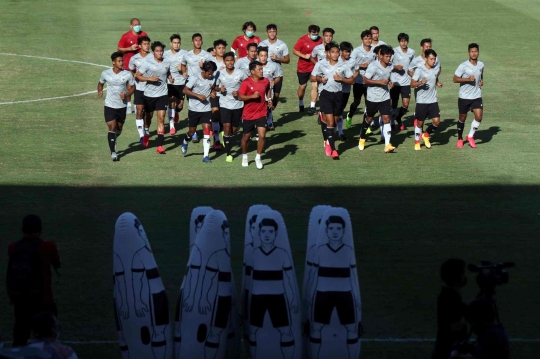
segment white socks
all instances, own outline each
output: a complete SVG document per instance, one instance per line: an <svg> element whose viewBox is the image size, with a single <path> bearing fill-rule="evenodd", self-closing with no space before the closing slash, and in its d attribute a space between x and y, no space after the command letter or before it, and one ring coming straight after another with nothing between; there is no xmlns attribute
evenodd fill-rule
<svg viewBox="0 0 540 359"><path fill-rule="evenodd" d="M136 126L140 137L143 137L145 133L144 132L144 120L142 119L136 119Z"/></svg>
<svg viewBox="0 0 540 359"><path fill-rule="evenodd" d="M383 128L384 134L385 145L389 145L390 144L391 134L391 125L389 124L384 124Z"/></svg>
<svg viewBox="0 0 540 359"><path fill-rule="evenodd" d="M245 158L247 160L248 158L248 154L244 154L242 155L244 160Z"/></svg>
<svg viewBox="0 0 540 359"><path fill-rule="evenodd" d="M415 141L420 141L420 137L422 132L422 129L420 128L421 127L415 126Z"/></svg>
<svg viewBox="0 0 540 359"><path fill-rule="evenodd" d="M310 107L313 108L314 108L316 103L314 102L310 102Z"/></svg>
<svg viewBox="0 0 540 359"><path fill-rule="evenodd" d="M262 159L261 158L261 155L260 154L256 154L256 155L255 159L258 160ZM247 158L247 155L246 156Z"/></svg>
<svg viewBox="0 0 540 359"><path fill-rule="evenodd" d="M473 120L471 126L470 133L469 131L468 137L474 137L475 132L477 131L481 123L475 120Z"/></svg>
<svg viewBox="0 0 540 359"><path fill-rule="evenodd" d="M210 144L210 136L208 135L204 135L203 144L203 157L207 157L209 156Z"/></svg>
<svg viewBox="0 0 540 359"><path fill-rule="evenodd" d="M342 136L343 134L343 121L342 117L340 117L340 121L337 123L338 131L339 135Z"/></svg>

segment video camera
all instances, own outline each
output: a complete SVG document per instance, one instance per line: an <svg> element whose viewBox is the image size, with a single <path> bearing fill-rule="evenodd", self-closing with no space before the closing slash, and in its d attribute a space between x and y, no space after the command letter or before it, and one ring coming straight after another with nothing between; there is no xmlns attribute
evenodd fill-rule
<svg viewBox="0 0 540 359"><path fill-rule="evenodd" d="M495 291L495 287L509 282L509 275L505 268L515 267L515 262L504 262L494 263L487 261L481 261L481 265L469 264L467 267L470 272L477 273L476 281L482 293L488 295L494 295Z"/></svg>

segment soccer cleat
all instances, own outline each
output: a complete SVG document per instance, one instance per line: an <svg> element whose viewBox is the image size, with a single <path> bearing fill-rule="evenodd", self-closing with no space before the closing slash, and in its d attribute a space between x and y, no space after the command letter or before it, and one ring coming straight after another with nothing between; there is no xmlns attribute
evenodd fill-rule
<svg viewBox="0 0 540 359"><path fill-rule="evenodd" d="M359 141L359 145L358 146L359 150L364 150L365 146L365 142L366 140L361 138Z"/></svg>
<svg viewBox="0 0 540 359"><path fill-rule="evenodd" d="M395 151L396 148L390 144L389 144L385 146L384 151L386 153L396 152Z"/></svg>
<svg viewBox="0 0 540 359"><path fill-rule="evenodd" d="M179 122L179 117L178 112L176 112L174 118L174 122L177 123Z"/></svg>
<svg viewBox="0 0 540 359"><path fill-rule="evenodd" d="M371 126L369 126L366 131L367 136L368 135L372 133Z"/></svg>
<svg viewBox="0 0 540 359"><path fill-rule="evenodd" d="M172 126L171 125L169 134L172 135L176 134L176 130L174 126Z"/></svg>
<svg viewBox="0 0 540 359"><path fill-rule="evenodd" d="M343 134L341 134L340 136L339 134L339 138L341 142L345 142L347 141L347 137Z"/></svg>
<svg viewBox="0 0 540 359"><path fill-rule="evenodd" d="M349 117L350 112L348 112L347 115L345 123L345 127L348 129L350 129L352 126L352 117Z"/></svg>
<svg viewBox="0 0 540 359"><path fill-rule="evenodd" d="M425 133L423 133L421 137L422 137L423 140L426 147L426 148L430 149L431 147L430 138L429 134Z"/></svg>
<svg viewBox="0 0 540 359"><path fill-rule="evenodd" d="M188 143L183 143L181 147L181 151L184 156L187 154L188 150Z"/></svg>
<svg viewBox="0 0 540 359"><path fill-rule="evenodd" d="M214 150L218 151L222 150L222 146L220 142L221 141L215 141L213 146L214 148Z"/></svg>
<svg viewBox="0 0 540 359"><path fill-rule="evenodd" d="M330 146L329 144L325 142L325 155L327 156L331 156L332 151Z"/></svg>
<svg viewBox="0 0 540 359"><path fill-rule="evenodd" d="M142 139L142 143L143 147L147 148L149 145L149 140L150 136L148 135L144 135Z"/></svg>
<svg viewBox="0 0 540 359"><path fill-rule="evenodd" d="M405 131L406 129L405 125L402 123L399 129L401 130L399 131Z"/></svg>
<svg viewBox="0 0 540 359"><path fill-rule="evenodd" d="M192 142L195 143L199 143L200 141L201 140L197 137L197 133L195 132L192 136Z"/></svg>
<svg viewBox="0 0 540 359"><path fill-rule="evenodd" d="M464 143L463 139L458 139L457 144L456 142L456 147L458 148L462 148L464 147Z"/></svg>
<svg viewBox="0 0 540 359"><path fill-rule="evenodd" d="M304 106L299 106L299 112L304 112Z"/></svg>
<svg viewBox="0 0 540 359"><path fill-rule="evenodd" d="M226 162L231 163L233 162L233 158L232 155L227 155L226 160Z"/></svg>
<svg viewBox="0 0 540 359"><path fill-rule="evenodd" d="M467 140L471 148L476 148L476 145L473 137L466 136L466 140Z"/></svg>
<svg viewBox="0 0 540 359"><path fill-rule="evenodd" d="M211 161L209 157L207 156L203 158L203 162L206 163L211 163Z"/></svg>
<svg viewBox="0 0 540 359"><path fill-rule="evenodd" d="M166 153L164 148L162 146L158 146L156 150L158 154L164 154Z"/></svg>
<svg viewBox="0 0 540 359"><path fill-rule="evenodd" d="M113 162L114 162L118 161L118 157L116 153L117 152L112 152L111 154L111 158Z"/></svg>
<svg viewBox="0 0 540 359"><path fill-rule="evenodd" d="M331 156L333 160L337 160L339 159L339 155L337 151L335 150L333 150L331 154Z"/></svg>
<svg viewBox="0 0 540 359"><path fill-rule="evenodd" d="M244 157L242 159L242 167L248 167L248 158Z"/></svg>
<svg viewBox="0 0 540 359"><path fill-rule="evenodd" d="M415 141L414 149L417 151L421 150L421 146L419 141Z"/></svg>
<svg viewBox="0 0 540 359"><path fill-rule="evenodd" d="M317 111L315 107L311 107L308 109L308 113L310 116L313 115L317 114Z"/></svg>
<svg viewBox="0 0 540 359"><path fill-rule="evenodd" d="M256 158L255 161L257 169L261 170L262 168L263 170L263 164L260 158Z"/></svg>

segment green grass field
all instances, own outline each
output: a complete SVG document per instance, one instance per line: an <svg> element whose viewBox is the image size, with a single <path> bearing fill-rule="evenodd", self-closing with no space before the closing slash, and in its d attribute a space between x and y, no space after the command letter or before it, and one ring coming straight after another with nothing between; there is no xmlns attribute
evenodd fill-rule
<svg viewBox="0 0 540 359"><path fill-rule="evenodd" d="M517 262L509 284L499 289L498 301L503 321L511 338L540 339L539 284L540 166L535 143L540 110L536 95L540 61L533 47L540 24L540 3L531 0L427 1L396 0L323 2L319 1L162 1L158 2L54 1L0 1L0 21L4 30L0 48L0 103L71 95L94 90L103 67L8 55L4 53L56 58L108 65L120 35L127 31L130 17L139 17L151 39L167 42L170 34L180 32L185 50L191 50L191 33L202 32L207 48L218 37L231 43L245 21L252 20L258 25L257 35L264 39L265 24L278 23L280 37L291 48L311 23L335 28L337 41L348 40L358 47L360 31L376 24L381 30L381 39L396 47L398 32L409 33L412 48L418 51L420 38L431 37L442 64L443 88L439 90L442 124L430 150L414 151L412 129L393 136L392 143L398 147L396 154L384 155L377 131L363 153L356 149L360 115L353 120L354 127L346 132L349 142L339 143L340 162L325 158L315 118L297 113L295 59L285 68L284 99L275 112L278 126L268 137L263 171L241 167L240 157L229 165L222 154L211 152L212 165L201 163L202 144L190 146L190 156L182 157L179 146L187 121L178 124L179 135L165 138L167 155L157 156L153 136L150 149L140 150L133 114L128 119L118 145L122 157L119 163L110 162L103 116L103 100L94 95L18 104L0 104L0 235L3 247L0 253L0 278L4 278L8 242L18 239L21 217L30 212L39 214L44 222L44 238L57 242L63 262L62 277L53 288L58 301L63 341L116 341L111 297L112 244L115 219L125 211L133 211L145 226L171 302L175 301L187 258L189 215L193 207L206 204L225 211L231 223L233 265L239 278L245 216L250 205L263 202L280 211L286 220L298 277L302 279L308 218L311 207L320 203L348 208L353 221L363 305L364 339L436 337L436 298L439 289L438 268L443 259L454 256L473 263L484 259ZM480 43L480 59L485 63L484 120L477 135L478 149L455 149L458 86L451 82L456 67L467 58L467 43ZM366 342L362 345L362 358L429 358L433 344L428 342ZM73 344L80 358L119 358L116 344ZM540 354L540 342L513 341L510 346L513 358L537 358ZM0 301L0 333L11 339L12 310L5 295ZM471 299L476 291L472 274L463 298ZM410 129L413 117L406 117Z"/></svg>

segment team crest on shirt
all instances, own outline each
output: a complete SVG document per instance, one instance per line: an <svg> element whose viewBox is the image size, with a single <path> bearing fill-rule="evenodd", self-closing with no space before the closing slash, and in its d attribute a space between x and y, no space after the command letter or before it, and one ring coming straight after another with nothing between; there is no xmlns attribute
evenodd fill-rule
<svg viewBox="0 0 540 359"><path fill-rule="evenodd" d="M180 56L176 59L180 62L181 62L183 58L184 57Z"/></svg>
<svg viewBox="0 0 540 359"><path fill-rule="evenodd" d="M236 77L235 76L234 81L238 83L239 81L240 83L240 77Z"/></svg>
<svg viewBox="0 0 540 359"><path fill-rule="evenodd" d="M121 81L124 82L125 80L124 76L123 78L122 76Z"/></svg>

